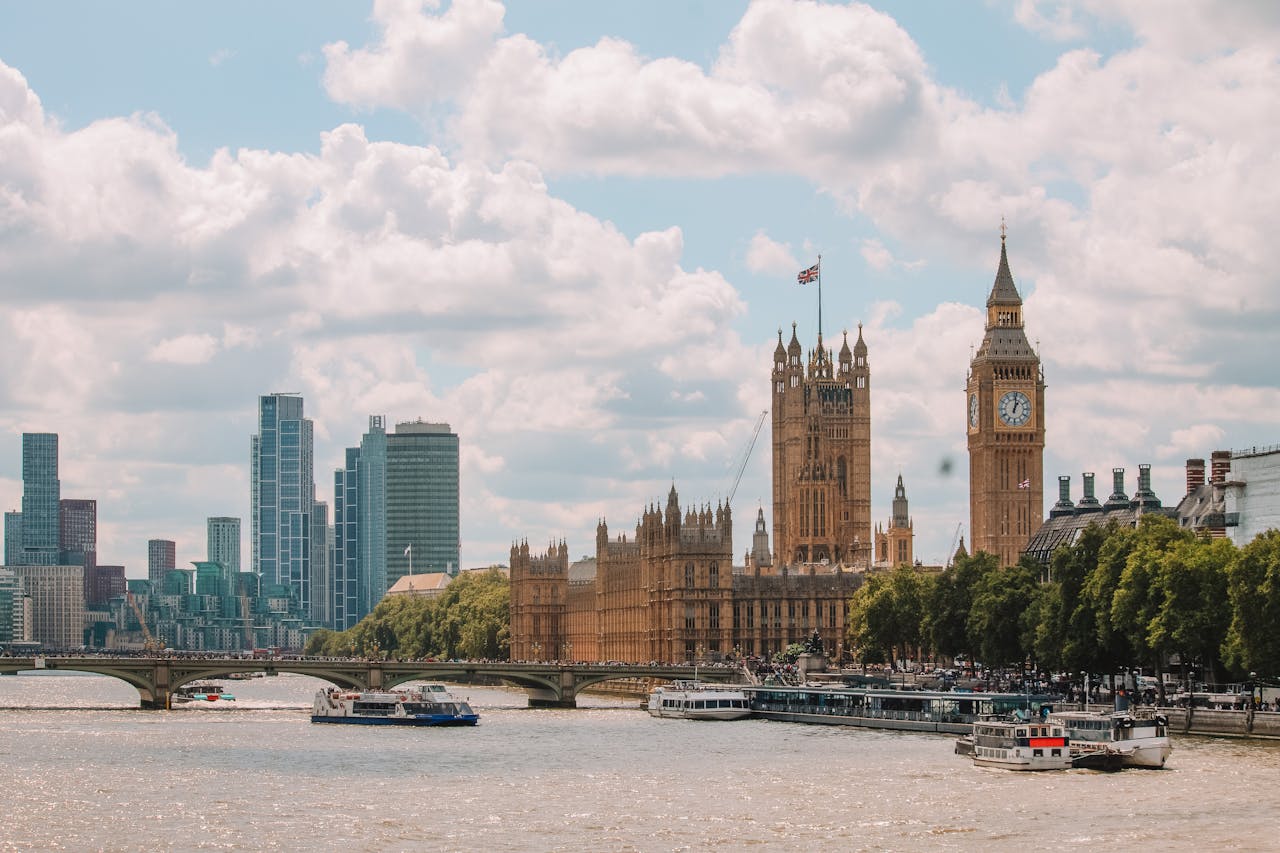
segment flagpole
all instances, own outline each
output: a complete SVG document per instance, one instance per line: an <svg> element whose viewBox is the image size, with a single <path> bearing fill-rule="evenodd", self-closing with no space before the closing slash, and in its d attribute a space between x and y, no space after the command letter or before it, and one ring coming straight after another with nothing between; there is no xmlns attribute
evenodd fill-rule
<svg viewBox="0 0 1280 853"><path fill-rule="evenodd" d="M820 341L822 337L822 305L821 282L821 253L818 256L818 337Z"/></svg>

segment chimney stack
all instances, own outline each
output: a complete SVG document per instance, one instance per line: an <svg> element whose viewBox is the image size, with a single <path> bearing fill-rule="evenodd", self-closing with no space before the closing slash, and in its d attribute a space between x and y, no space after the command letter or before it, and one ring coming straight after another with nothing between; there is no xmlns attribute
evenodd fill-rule
<svg viewBox="0 0 1280 853"><path fill-rule="evenodd" d="M1052 518L1074 514L1075 508L1070 498L1070 481L1071 479L1069 475L1060 475L1058 479L1059 481L1059 497L1058 501L1050 510L1049 517Z"/></svg>
<svg viewBox="0 0 1280 853"><path fill-rule="evenodd" d="M1113 468L1113 492L1104 505L1104 509L1128 508L1129 500L1127 495L1124 491L1124 480L1125 468Z"/></svg>
<svg viewBox="0 0 1280 853"><path fill-rule="evenodd" d="M1202 458L1186 460L1186 478L1187 494L1189 495L1205 483L1205 460Z"/></svg>
<svg viewBox="0 0 1280 853"><path fill-rule="evenodd" d="M1094 484L1095 476L1094 472L1085 472L1082 474L1083 484L1083 495L1077 506L1077 512L1087 512L1096 511L1101 508L1099 503L1095 495L1095 486Z"/></svg>
<svg viewBox="0 0 1280 853"><path fill-rule="evenodd" d="M1210 476L1213 483L1220 484L1225 482L1230 471L1231 463L1231 452L1227 450L1218 450L1211 453L1211 469Z"/></svg>

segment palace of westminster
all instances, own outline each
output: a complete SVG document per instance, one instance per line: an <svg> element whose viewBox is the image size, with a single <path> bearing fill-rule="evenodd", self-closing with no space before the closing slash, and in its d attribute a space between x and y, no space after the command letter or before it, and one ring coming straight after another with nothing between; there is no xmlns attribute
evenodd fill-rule
<svg viewBox="0 0 1280 853"><path fill-rule="evenodd" d="M773 554L762 509L758 510L752 544L741 566L734 567L730 506L682 507L674 484L664 506L650 505L642 513L633 534L612 536L603 519L597 526L595 558L570 563L565 542L532 554L526 541L511 548L511 657L515 660L559 659L679 662L719 660L731 655L771 655L818 632L832 660L842 660L847 603L869 569L913 563L913 532L903 480L898 477L889 524L871 529L870 368L860 325L852 348L846 333L838 354L824 345L821 332L806 362L793 324L791 340L784 347L781 332L771 365ZM1010 275L1002 233L999 266L987 304L985 335L970 364L966 389L972 548L997 555L1005 565L1013 564L1041 519L1044 385L1039 359L1024 334L1021 299Z"/></svg>

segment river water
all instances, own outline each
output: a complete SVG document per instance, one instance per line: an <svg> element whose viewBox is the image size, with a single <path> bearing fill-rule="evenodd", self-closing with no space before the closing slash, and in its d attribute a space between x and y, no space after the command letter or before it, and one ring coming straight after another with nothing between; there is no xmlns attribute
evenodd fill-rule
<svg viewBox="0 0 1280 853"><path fill-rule="evenodd" d="M1018 773L973 768L947 737L751 720L723 723L652 719L631 700L583 697L577 710L529 710L522 691L461 687L482 715L476 728L420 729L311 725L310 698L322 682L298 675L224 683L238 701L158 712L138 711L136 691L107 677L43 674L0 677L0 850L392 850L429 851L918 850L1137 849L1148 851L1219 849L1273 850L1280 846L1280 743L1194 737L1178 739L1167 769L1160 771Z"/></svg>

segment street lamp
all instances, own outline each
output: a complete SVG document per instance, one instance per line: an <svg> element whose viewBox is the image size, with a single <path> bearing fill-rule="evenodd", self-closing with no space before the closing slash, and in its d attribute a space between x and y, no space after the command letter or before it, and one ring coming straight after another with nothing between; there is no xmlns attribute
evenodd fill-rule
<svg viewBox="0 0 1280 853"><path fill-rule="evenodd" d="M535 661L541 661L541 655L542 647L540 643L534 642L532 645L532 650Z"/></svg>

